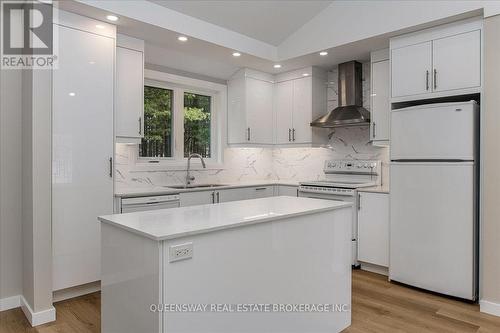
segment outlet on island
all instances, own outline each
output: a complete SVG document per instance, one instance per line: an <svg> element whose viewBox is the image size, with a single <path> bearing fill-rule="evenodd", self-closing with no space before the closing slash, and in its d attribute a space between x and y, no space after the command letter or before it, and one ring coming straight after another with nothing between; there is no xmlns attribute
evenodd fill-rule
<svg viewBox="0 0 500 333"><path fill-rule="evenodd" d="M193 256L193 245L192 241L187 243L180 244L178 245L174 245L169 247L169 262L174 262L182 260L191 259Z"/></svg>

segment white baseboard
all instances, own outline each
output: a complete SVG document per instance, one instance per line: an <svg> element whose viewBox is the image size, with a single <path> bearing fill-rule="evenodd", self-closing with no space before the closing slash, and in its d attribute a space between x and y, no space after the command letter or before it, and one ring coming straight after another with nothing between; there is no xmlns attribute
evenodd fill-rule
<svg viewBox="0 0 500 333"><path fill-rule="evenodd" d="M493 315L498 316L500 317L500 304L484 300L480 300L479 302L480 306L480 312L481 312Z"/></svg>
<svg viewBox="0 0 500 333"><path fill-rule="evenodd" d="M0 311L4 311L19 307L20 307L21 302L20 298L21 296L20 295L16 295L16 296L9 297L1 299L0 300Z"/></svg>
<svg viewBox="0 0 500 333"><path fill-rule="evenodd" d="M389 275L388 268L386 267L373 264L360 262L361 265L360 266L361 270L369 271L370 272L379 274L387 276Z"/></svg>
<svg viewBox="0 0 500 333"><path fill-rule="evenodd" d="M28 302L21 295L21 308L32 327L51 322L56 320L56 311L53 306L49 309L37 312L34 312L31 308Z"/></svg>

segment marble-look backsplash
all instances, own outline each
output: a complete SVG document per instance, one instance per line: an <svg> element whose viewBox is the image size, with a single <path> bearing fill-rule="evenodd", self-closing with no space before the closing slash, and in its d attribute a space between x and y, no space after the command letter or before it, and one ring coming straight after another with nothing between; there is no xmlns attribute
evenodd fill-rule
<svg viewBox="0 0 500 333"><path fill-rule="evenodd" d="M325 148L225 148L223 166L219 168L195 170L191 173L196 177L196 183L229 183L260 180L290 180L295 181L319 179L323 177L324 160L335 159L378 159L382 161L382 180L384 184L388 184L388 173L389 149L372 145L369 139L369 127L352 127L350 128L339 128L332 131L331 138ZM184 183L186 174L185 170L159 171L142 171L145 169L136 167L138 149L137 145L117 144L116 149L116 177L117 187L133 187L171 185ZM337 90L337 70L332 70L328 75L327 90L328 106L326 112L331 110L338 105ZM370 110L370 77L369 64L363 64L363 105L366 109Z"/></svg>

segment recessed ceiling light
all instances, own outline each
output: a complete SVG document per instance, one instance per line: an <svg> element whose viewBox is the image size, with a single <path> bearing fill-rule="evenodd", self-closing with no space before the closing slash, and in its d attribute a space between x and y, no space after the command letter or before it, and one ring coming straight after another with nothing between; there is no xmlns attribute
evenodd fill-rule
<svg viewBox="0 0 500 333"><path fill-rule="evenodd" d="M89 61L90 66L91 65L93 65L97 62L93 61Z"/></svg>
<svg viewBox="0 0 500 333"><path fill-rule="evenodd" d="M323 51L319 53L320 56L324 56L328 55L328 52L327 51Z"/></svg>
<svg viewBox="0 0 500 333"><path fill-rule="evenodd" d="M106 27L100 24L97 24L95 27L99 29L103 29Z"/></svg>
<svg viewBox="0 0 500 333"><path fill-rule="evenodd" d="M305 77L309 76L309 73L304 73L301 75Z"/></svg>
<svg viewBox="0 0 500 333"><path fill-rule="evenodd" d="M73 97L77 95L75 94L77 93L71 92L70 91L69 96Z"/></svg>
<svg viewBox="0 0 500 333"><path fill-rule="evenodd" d="M275 64L273 67L277 69L281 68L282 66L279 64Z"/></svg>
<svg viewBox="0 0 500 333"><path fill-rule="evenodd" d="M177 39L182 42L185 42L189 39L187 37L183 36L179 36Z"/></svg>
<svg viewBox="0 0 500 333"><path fill-rule="evenodd" d="M118 17L114 15L107 15L106 18L110 21L114 22L118 21Z"/></svg>
<svg viewBox="0 0 500 333"><path fill-rule="evenodd" d="M234 52L231 54L235 57L240 57L241 55L242 54L238 52Z"/></svg>

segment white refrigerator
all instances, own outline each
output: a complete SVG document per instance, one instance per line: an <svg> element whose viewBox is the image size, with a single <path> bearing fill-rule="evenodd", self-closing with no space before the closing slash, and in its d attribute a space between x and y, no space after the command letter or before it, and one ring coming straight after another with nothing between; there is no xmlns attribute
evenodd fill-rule
<svg viewBox="0 0 500 333"><path fill-rule="evenodd" d="M479 109L475 101L466 102L431 104L393 110L391 114L390 214L390 256L389 275L391 280L443 294L475 301L477 297L478 261L478 202L476 165Z"/></svg>

